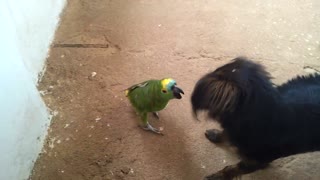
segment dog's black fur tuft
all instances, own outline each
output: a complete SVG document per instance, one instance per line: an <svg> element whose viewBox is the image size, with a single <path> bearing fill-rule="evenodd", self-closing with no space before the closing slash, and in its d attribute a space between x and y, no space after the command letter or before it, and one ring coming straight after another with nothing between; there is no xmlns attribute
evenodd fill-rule
<svg viewBox="0 0 320 180"><path fill-rule="evenodd" d="M207 178L222 177L226 179L252 172L263 167L267 164L278 158L284 157L295 154L320 150L320 75L299 76L276 88L272 83L270 75L264 67L243 57L238 57L231 62L202 77L195 86L191 99L193 110L196 116L197 110L207 110L210 117L216 120L221 124L223 131L219 134L208 131L206 135L208 139L214 142L217 136L224 135L228 137L228 141L237 148L242 161L237 165L232 168L227 168Z"/></svg>

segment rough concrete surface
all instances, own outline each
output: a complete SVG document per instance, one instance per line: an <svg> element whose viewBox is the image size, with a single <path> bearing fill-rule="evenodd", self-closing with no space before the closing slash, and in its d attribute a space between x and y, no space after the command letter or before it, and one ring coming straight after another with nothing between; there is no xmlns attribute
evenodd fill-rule
<svg viewBox="0 0 320 180"><path fill-rule="evenodd" d="M272 0L268 1L230 0L219 1L215 0L177 0L173 1L147 0L69 0L47 62L47 69L39 88L47 105L53 110L54 115L48 137L43 152L37 161L30 179L37 180L102 180L109 179L160 180L165 179L176 180L196 180L238 161L236 157L211 143L204 137L204 130L217 126L214 122L205 120L198 122L191 117L190 94L196 81L204 74L227 62L236 56L243 55L262 63L273 76L275 83L280 83L299 74L304 74L320 70L320 0ZM157 127L163 127L164 136L160 136L144 131L137 127L138 119L124 95L123 90L133 84L152 78L172 77L177 80L178 84L186 93L181 100L172 100L164 111L160 112L160 122L150 116L150 123ZM320 153L310 153L277 160L267 169L243 176L242 179L320 179Z"/></svg>

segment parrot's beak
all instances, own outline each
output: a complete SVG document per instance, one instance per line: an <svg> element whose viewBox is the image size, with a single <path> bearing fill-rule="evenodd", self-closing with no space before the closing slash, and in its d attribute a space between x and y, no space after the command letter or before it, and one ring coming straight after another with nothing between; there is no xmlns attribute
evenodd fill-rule
<svg viewBox="0 0 320 180"><path fill-rule="evenodd" d="M175 98L180 99L182 98L181 93L184 94L183 90L178 87L174 86L172 90L173 90L173 94Z"/></svg>

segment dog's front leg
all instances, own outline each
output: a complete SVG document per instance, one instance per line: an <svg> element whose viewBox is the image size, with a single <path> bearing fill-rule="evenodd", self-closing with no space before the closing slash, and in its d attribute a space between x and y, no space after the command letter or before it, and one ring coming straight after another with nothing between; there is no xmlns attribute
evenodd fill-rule
<svg viewBox="0 0 320 180"><path fill-rule="evenodd" d="M240 161L238 164L227 166L223 169L215 173L204 178L206 180L231 180L236 177L241 176L241 175L251 173L257 170L265 168L268 164L269 163L261 163L254 161Z"/></svg>

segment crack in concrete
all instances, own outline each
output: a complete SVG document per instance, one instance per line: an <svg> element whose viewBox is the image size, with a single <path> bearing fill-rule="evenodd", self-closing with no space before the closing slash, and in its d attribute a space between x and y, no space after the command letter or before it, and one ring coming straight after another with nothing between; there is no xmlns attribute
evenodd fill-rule
<svg viewBox="0 0 320 180"><path fill-rule="evenodd" d="M304 66L303 68L306 72L306 70L310 70L315 71L312 73L320 73L320 70L319 70L316 68L309 66Z"/></svg>
<svg viewBox="0 0 320 180"><path fill-rule="evenodd" d="M109 44L66 44L62 43L64 44L54 44L53 47L56 48L109 48Z"/></svg>

